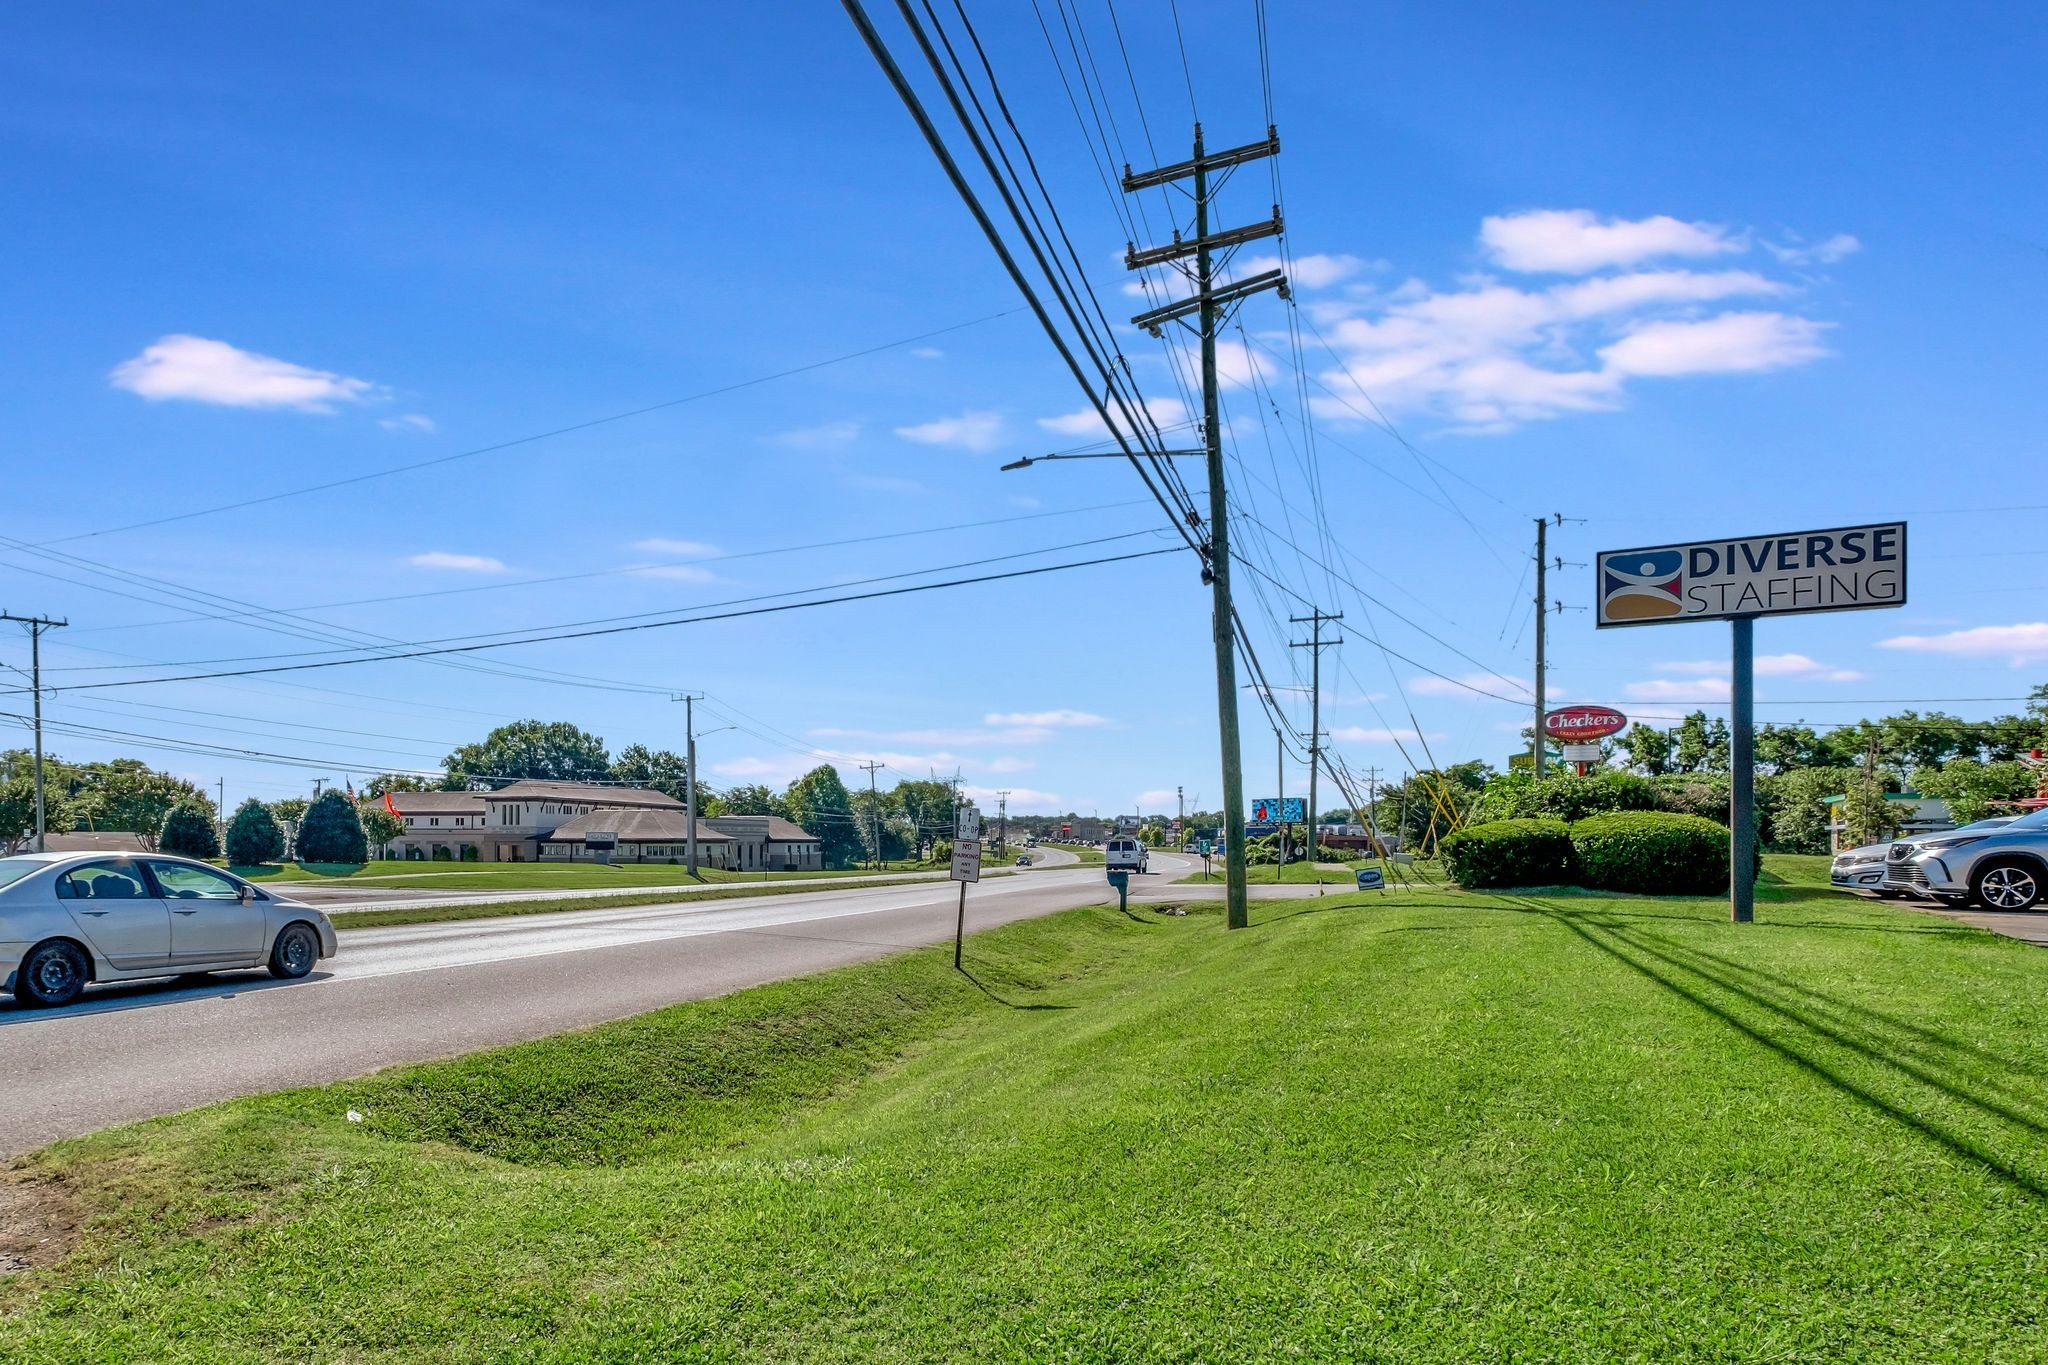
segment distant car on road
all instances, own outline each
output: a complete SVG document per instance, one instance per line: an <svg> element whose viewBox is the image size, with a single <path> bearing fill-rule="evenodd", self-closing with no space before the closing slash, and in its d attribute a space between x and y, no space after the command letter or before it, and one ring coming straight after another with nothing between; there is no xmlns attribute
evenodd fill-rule
<svg viewBox="0 0 2048 1365"><path fill-rule="evenodd" d="M2041 809L1989 830L1955 831L1894 843L1888 855L1884 885L1906 893L1928 896L1953 904L1977 903L1991 910L2020 911L2037 908L2048 895L2048 809Z"/></svg>
<svg viewBox="0 0 2048 1365"><path fill-rule="evenodd" d="M1015 860L1015 865L1020 866L1028 866L1032 865L1032 857L1028 854L1019 854Z"/></svg>
<svg viewBox="0 0 2048 1365"><path fill-rule="evenodd" d="M2001 827L2011 823L2014 817L2000 816L1973 822L1950 831L1920 836L1907 840L1890 840L1843 850L1833 856L1830 869L1830 884L1839 889L1871 892L1889 899L1915 894L1915 889L1906 878L1903 866L1895 884L1886 884L1886 874L1891 862L1890 851L1900 843L1924 844L1928 841Z"/></svg>
<svg viewBox="0 0 2048 1365"><path fill-rule="evenodd" d="M264 967L281 979L302 978L338 949L333 924L322 911L265 890L204 863L171 856L110 856L104 853L25 854L0 859L0 987L25 1006L60 1006L77 1000L89 983Z"/></svg>
<svg viewBox="0 0 2048 1365"><path fill-rule="evenodd" d="M1125 836L1111 838L1105 849L1105 866L1110 871L1120 870L1133 871L1141 873L1148 871L1149 853L1145 846L1136 838Z"/></svg>

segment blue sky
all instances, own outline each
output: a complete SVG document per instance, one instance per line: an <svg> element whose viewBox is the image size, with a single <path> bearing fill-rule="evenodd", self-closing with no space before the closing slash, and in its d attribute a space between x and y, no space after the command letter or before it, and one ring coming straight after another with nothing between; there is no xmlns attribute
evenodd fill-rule
<svg viewBox="0 0 2048 1365"><path fill-rule="evenodd" d="M56 687L177 671L128 667L332 648L336 639L418 640L654 613L987 560L964 575L1165 546L1135 475L1108 460L999 472L1015 456L1086 443L1083 403L836 6L370 6L341 14L246 6L16 6L1 23L0 399L9 417L11 520L0 554L5 606L70 617L44 655ZM1240 537L1273 579L1346 617L1351 642L1327 656L1325 724L1353 769L1399 770L1409 753L1504 762L1525 711L1444 680L1522 697L1532 670L1523 572L1534 515L1563 512L1552 552L1583 565L1599 548L1906 516L1914 528L1910 607L1762 624L1762 716L1824 723L1897 709L1892 697L1984 716L2048 667L2048 571L2034 526L2048 254L2038 153L2043 31L2019 6L1455 7L1274 6L1273 75L1321 489L1319 526L1282 304L1255 300L1225 361L1235 488L1259 530ZM484 654L475 669L409 660L235 680L57 693L51 748L70 757L136 752L237 796L422 765L510 717L568 718L620 745L679 743L675 689L705 691L703 758L712 781L785 780L826 753L1018 792L1012 808L1157 809L1173 787L1218 804L1206 595L1182 555L964 589ZM1116 257L1126 242L1028 8L971 10L1108 311L1136 312ZM1552 693L1670 717L1725 688L1726 631L1710 625L1602 633L1568 610L1552 631ZM1213 145L1257 138L1263 125L1249 3L1181 4L1194 90ZM1131 160L1185 155L1189 97L1164 5L1119 6L1145 125L1123 81L1110 89ZM468 459L139 530L117 528L458 454L941 330L922 342ZM1273 681L1297 684L1282 589L1243 598ZM1173 415L1175 384L1156 343L1122 337L1143 388ZM1247 709L1249 794L1270 795L1273 741ZM1267 176L1245 172L1225 203L1231 222L1269 212ZM1553 575L1554 595L1583 608L1589 570ZM1367 392L1420 453L1357 416ZM197 742L287 756L263 760L179 752ZM1107 61L1107 12L1082 5ZM1414 623L1360 598L1313 555Z"/></svg>

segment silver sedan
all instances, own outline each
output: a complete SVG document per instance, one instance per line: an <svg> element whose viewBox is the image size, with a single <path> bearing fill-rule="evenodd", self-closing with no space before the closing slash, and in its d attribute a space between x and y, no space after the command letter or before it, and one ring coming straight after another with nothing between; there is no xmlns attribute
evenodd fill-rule
<svg viewBox="0 0 2048 1365"><path fill-rule="evenodd" d="M301 978L338 949L333 924L319 909L277 895L202 862L171 856L119 856L75 854L24 854L0 859L0 986L21 1005L60 1006L76 1000L90 983L263 967L283 980Z"/></svg>

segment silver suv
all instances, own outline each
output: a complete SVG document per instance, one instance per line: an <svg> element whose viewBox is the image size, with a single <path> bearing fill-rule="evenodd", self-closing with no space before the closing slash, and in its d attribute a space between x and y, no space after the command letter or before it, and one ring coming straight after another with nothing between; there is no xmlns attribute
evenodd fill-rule
<svg viewBox="0 0 2048 1365"><path fill-rule="evenodd" d="M1992 910L2019 911L2032 909L2048 897L2048 808L2032 812L1996 829L1959 831L1892 845L1887 861L1885 885L1959 904L1974 901Z"/></svg>
<svg viewBox="0 0 2048 1365"><path fill-rule="evenodd" d="M1831 884L1837 888L1870 892L1885 897L1926 896L1928 889L1913 882L1911 861L1903 857L1892 859L1892 850L1907 842L1919 849L1929 848L1930 841L1983 832L2010 824L2015 817L1998 815L1945 831L1925 834L1846 849L1834 855L1831 864Z"/></svg>

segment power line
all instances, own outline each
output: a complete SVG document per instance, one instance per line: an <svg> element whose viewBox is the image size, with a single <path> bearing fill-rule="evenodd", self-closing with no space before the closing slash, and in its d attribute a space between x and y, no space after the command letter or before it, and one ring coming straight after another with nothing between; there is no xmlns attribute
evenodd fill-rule
<svg viewBox="0 0 2048 1365"><path fill-rule="evenodd" d="M1178 552L1173 547L904 587L657 621L562 632L515 639L333 660L327 660L207 673L77 684L59 690L66 692L281 673L400 659L465 653L537 643L587 638L762 615L891 597L1141 559Z"/></svg>
<svg viewBox="0 0 2048 1365"><path fill-rule="evenodd" d="M705 390L676 398L446 455L233 502L37 542L45 546L159 526L280 501L473 458L579 432L719 396L888 351L1006 317L1021 310L1013 307L962 322L772 373Z"/></svg>

